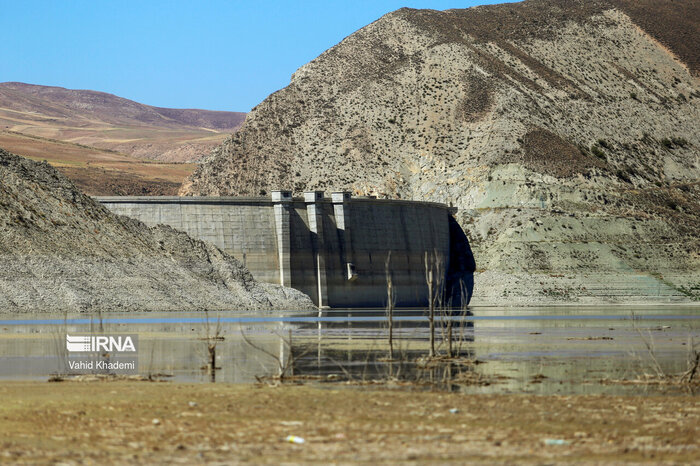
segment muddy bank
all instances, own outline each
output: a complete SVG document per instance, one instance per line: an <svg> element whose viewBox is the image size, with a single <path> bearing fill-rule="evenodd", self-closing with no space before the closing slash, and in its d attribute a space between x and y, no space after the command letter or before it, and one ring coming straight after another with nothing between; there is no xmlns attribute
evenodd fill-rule
<svg viewBox="0 0 700 466"><path fill-rule="evenodd" d="M0 452L3 461L37 463L53 462L148 463L252 462L256 463L303 462L475 462L502 463L583 461L590 463L644 462L653 463L696 463L700 450L700 398L691 396L652 397L490 395L470 396L442 393L345 389L320 389L303 386L274 388L243 385L188 385L140 382L86 383L1 383L0 393L4 400L0 412ZM305 444L284 443L288 434L305 438Z"/></svg>

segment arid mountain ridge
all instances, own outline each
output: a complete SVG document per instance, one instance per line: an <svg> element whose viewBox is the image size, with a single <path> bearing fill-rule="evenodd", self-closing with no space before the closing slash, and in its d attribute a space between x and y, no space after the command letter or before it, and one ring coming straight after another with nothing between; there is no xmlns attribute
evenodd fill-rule
<svg viewBox="0 0 700 466"><path fill-rule="evenodd" d="M150 106L102 92L87 90L74 90L57 87L33 85L14 82L0 83L0 128L20 133L112 150L136 157L166 161L180 161L195 160L206 154L228 134L237 129L245 118L245 113L201 110L197 109L175 109Z"/></svg>
<svg viewBox="0 0 700 466"><path fill-rule="evenodd" d="M700 292L700 66L700 3L687 1L575 0L529 0L517 3L445 11L400 9L361 29L298 70L287 87L269 96L248 115L244 126L206 159L180 191L188 195L258 195L277 188L336 190L349 189L356 193L444 202L459 207L458 220L470 237L479 269L475 303L551 302L665 302L697 299Z"/></svg>

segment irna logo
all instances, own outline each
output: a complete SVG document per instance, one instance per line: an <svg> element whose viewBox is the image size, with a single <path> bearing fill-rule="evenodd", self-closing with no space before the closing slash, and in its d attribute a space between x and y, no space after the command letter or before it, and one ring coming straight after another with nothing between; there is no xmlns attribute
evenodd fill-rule
<svg viewBox="0 0 700 466"><path fill-rule="evenodd" d="M66 347L69 352L136 352L134 338L130 335L124 335L108 336L104 335L84 336L73 336L66 334Z"/></svg>

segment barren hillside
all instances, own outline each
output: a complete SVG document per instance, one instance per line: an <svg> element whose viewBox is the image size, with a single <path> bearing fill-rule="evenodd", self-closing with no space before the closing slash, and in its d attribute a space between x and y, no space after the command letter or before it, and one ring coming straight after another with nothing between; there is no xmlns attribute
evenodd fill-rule
<svg viewBox="0 0 700 466"><path fill-rule="evenodd" d="M313 307L309 298L298 291L256 282L248 270L234 258L226 255L215 247L167 227L149 228L140 222L116 215L80 192L52 167L17 156L0 149L0 312L125 311L152 311L220 309L224 310L309 309Z"/></svg>
<svg viewBox="0 0 700 466"><path fill-rule="evenodd" d="M349 190L364 194L445 202L459 207L458 219L471 239L479 271L473 303L507 304L533 302L660 302L698 299L700 292L700 73L698 56L700 4L691 1L571 0L529 0L519 3L443 11L400 9L356 32L297 71L287 87L269 96L249 114L243 127L202 163L180 192L184 194L258 194L275 188Z"/></svg>
<svg viewBox="0 0 700 466"><path fill-rule="evenodd" d="M72 143L7 131L0 131L0 147L10 152L15 153L36 161L46 161L69 179L84 193L90 195L175 195L184 179L193 172L195 165L191 163L169 163L137 158L113 151Z"/></svg>
<svg viewBox="0 0 700 466"><path fill-rule="evenodd" d="M213 111L193 109L172 109L149 106L106 93L87 90L77 90L12 82L0 83L0 128L25 134L113 150L140 158L179 162L195 160L205 155L223 140L225 136L238 128L245 118L245 113Z"/></svg>

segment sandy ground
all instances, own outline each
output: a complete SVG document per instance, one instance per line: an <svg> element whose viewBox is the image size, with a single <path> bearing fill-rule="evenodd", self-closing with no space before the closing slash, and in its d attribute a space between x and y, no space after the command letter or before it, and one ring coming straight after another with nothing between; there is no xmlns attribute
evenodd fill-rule
<svg viewBox="0 0 700 466"><path fill-rule="evenodd" d="M0 461L15 463L103 464L108 463L313 463L393 462L404 463L611 463L700 464L700 398L688 395L659 397L488 395L470 396L452 393L360 388L296 386L279 387L217 384L198 385L138 382L49 383L41 382L4 382L0 384ZM305 438L303 445L284 441L289 434Z"/></svg>

